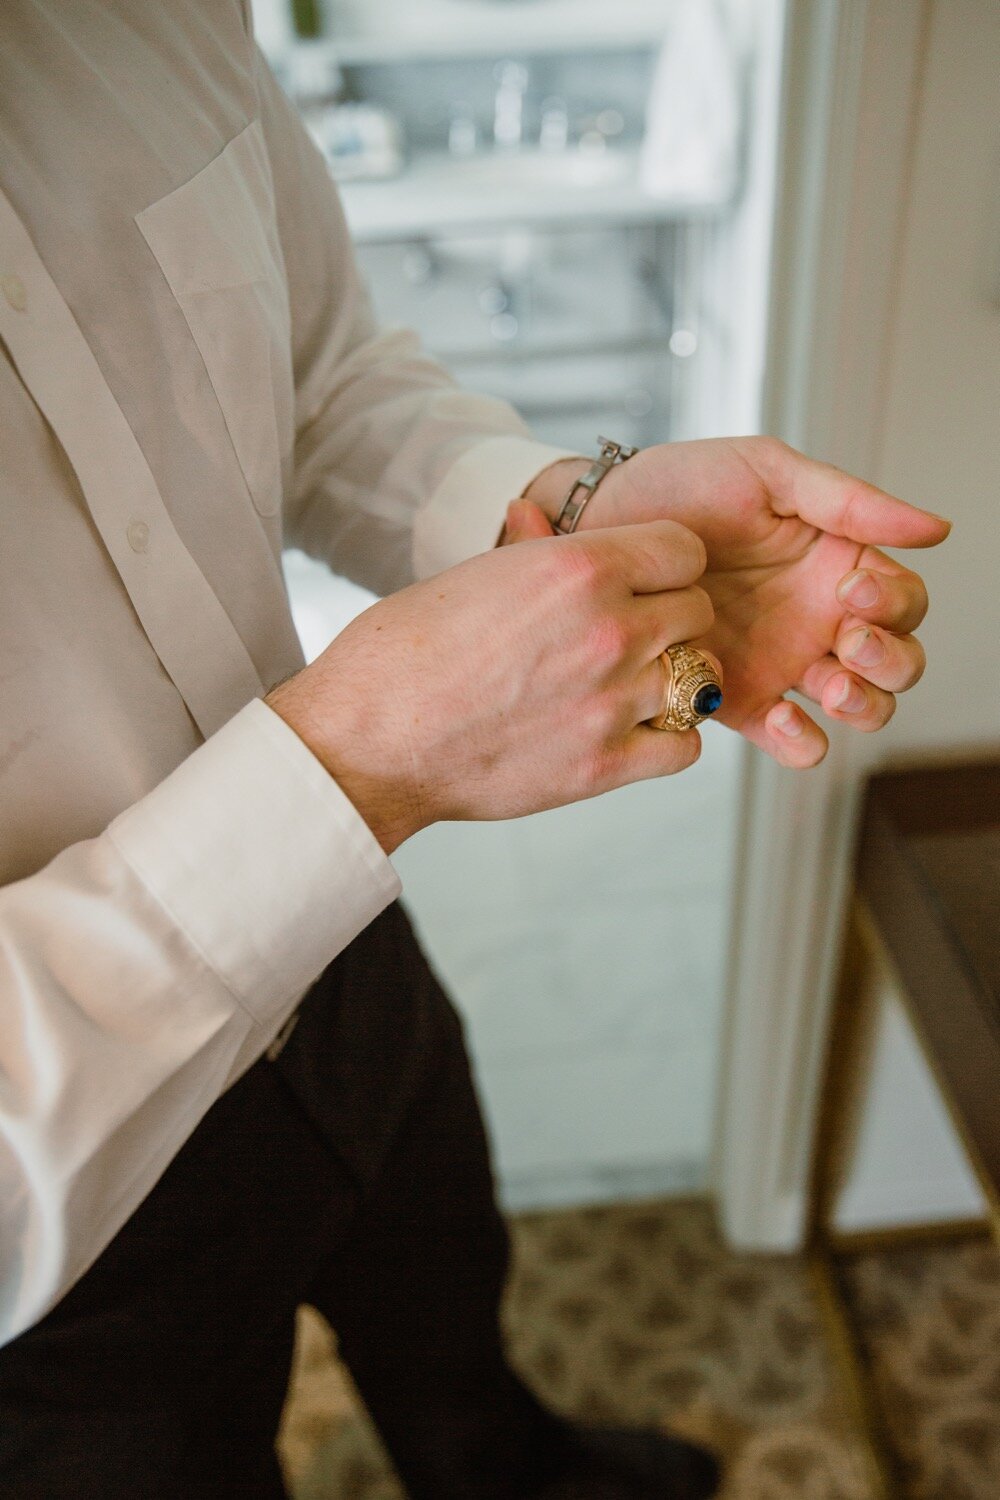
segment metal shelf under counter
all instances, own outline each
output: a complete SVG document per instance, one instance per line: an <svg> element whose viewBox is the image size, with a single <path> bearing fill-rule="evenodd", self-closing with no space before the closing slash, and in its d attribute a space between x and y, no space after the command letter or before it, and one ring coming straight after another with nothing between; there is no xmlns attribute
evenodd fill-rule
<svg viewBox="0 0 1000 1500"><path fill-rule="evenodd" d="M456 159L443 152L417 156L399 177L377 182L342 183L340 190L353 239L359 244L403 240L473 230L525 226L633 225L712 218L728 210L729 202L653 198L640 187L637 153L613 153L603 170L595 162L592 174L572 157L545 162L539 153L529 152L520 164L516 157Z"/></svg>

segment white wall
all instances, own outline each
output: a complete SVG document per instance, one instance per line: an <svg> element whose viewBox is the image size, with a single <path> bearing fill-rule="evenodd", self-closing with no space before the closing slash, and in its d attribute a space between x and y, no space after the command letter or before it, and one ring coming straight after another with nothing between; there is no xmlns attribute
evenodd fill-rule
<svg viewBox="0 0 1000 1500"><path fill-rule="evenodd" d="M900 1000L897 977L881 948L869 952L861 990L855 1001L866 1010L869 1029L865 1048L867 1084L855 1126L834 1218L837 1229L850 1232L891 1225L923 1224L980 1217L987 1210L983 1194L972 1172Z"/></svg>
<svg viewBox="0 0 1000 1500"><path fill-rule="evenodd" d="M874 477L882 486L954 519L955 531L945 546L919 559L934 605L921 634L928 651L929 669L918 690L919 712L909 711L887 730L878 749L882 761L967 750L1000 751L1000 408L1000 9L995 0L937 0L930 8L925 67L915 134L908 207L897 267L897 305L881 391L883 410L881 456ZM878 970L871 976L879 1015L865 1077L867 1103L860 1123L857 1150L837 1215L841 1226L853 1228L974 1213L982 1204L887 974Z"/></svg>
<svg viewBox="0 0 1000 1500"><path fill-rule="evenodd" d="M738 740L724 729L706 726L702 760L680 778L630 786L596 800L505 824L439 824L406 843L393 858L429 955L468 1023L470 1040L493 1138L503 1199L512 1209L696 1191L704 1186L715 1104L733 849L739 791Z"/></svg>

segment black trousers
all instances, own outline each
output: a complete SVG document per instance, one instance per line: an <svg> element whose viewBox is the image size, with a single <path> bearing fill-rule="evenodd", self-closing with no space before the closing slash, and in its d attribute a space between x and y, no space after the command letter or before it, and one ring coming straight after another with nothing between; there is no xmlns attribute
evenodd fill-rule
<svg viewBox="0 0 1000 1500"><path fill-rule="evenodd" d="M523 1500L544 1480L547 1448L555 1423L508 1368L496 1317L508 1259L508 1239L494 1201L488 1150L458 1019L430 971L398 906L374 922L327 970L304 1002L297 1027L277 1061L257 1063L212 1109L139 1209L88 1273L42 1322L0 1351L0 1497L10 1500L273 1500L285 1494L273 1446L290 1367L295 1309L302 1300L318 1306L337 1331L340 1348L413 1500Z"/></svg>

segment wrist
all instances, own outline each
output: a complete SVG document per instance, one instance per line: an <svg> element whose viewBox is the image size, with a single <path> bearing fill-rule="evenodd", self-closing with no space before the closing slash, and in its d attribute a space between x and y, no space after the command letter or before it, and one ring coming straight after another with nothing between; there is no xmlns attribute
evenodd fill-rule
<svg viewBox="0 0 1000 1500"><path fill-rule="evenodd" d="M523 496L538 505L554 527L562 533L618 525L629 519L622 513L620 472L639 450L604 438L599 438L601 450L597 458L589 460L575 458L557 461L537 476Z"/></svg>
<svg viewBox="0 0 1000 1500"><path fill-rule="evenodd" d="M286 723L316 758L356 809L387 856L427 823L412 798L397 780L373 769L373 757L365 752L359 725L351 726L342 710L334 722L324 695L314 691L307 668L277 686L264 699L265 704Z"/></svg>
<svg viewBox="0 0 1000 1500"><path fill-rule="evenodd" d="M534 478L523 492L521 498L530 500L540 508L553 525L570 487L590 467L590 459L573 457L558 460L544 469Z"/></svg>

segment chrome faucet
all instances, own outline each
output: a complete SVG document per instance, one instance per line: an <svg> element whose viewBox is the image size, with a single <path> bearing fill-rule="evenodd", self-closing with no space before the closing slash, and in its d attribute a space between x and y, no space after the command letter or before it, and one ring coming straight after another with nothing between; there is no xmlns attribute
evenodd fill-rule
<svg viewBox="0 0 1000 1500"><path fill-rule="evenodd" d="M524 127L524 101L529 79L528 71L522 64L510 61L497 63L494 73L498 85L494 105L494 144L499 149L519 149L523 143Z"/></svg>

